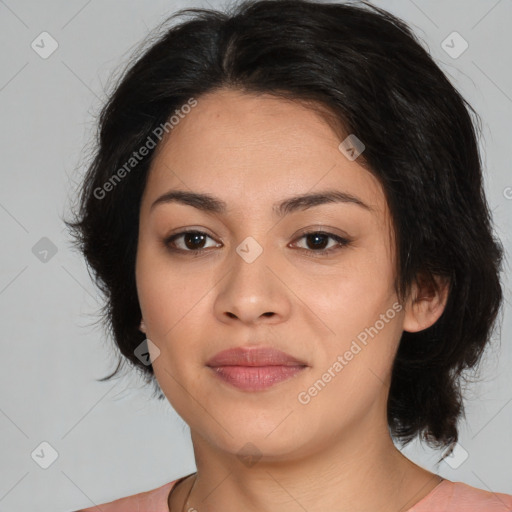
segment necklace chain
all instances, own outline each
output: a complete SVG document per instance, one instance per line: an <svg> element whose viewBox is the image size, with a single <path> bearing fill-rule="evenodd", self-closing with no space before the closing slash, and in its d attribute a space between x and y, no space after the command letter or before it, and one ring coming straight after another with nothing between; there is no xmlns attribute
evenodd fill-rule
<svg viewBox="0 0 512 512"><path fill-rule="evenodd" d="M170 506L170 500L171 496L174 491L178 486L181 483L185 480L190 476L195 475L194 477L194 481L190 487L190 488L185 498L183 506L181 512L184 512L191 494L192 489L196 483L197 475L198 474L194 473L190 475L188 475L182 479L175 485L174 485L169 494L168 499L168 506L169 512L172 512ZM438 484L436 486L438 485L445 480L444 478L439 475L437 475L439 478Z"/></svg>
<svg viewBox="0 0 512 512"><path fill-rule="evenodd" d="M181 483L185 480L192 475L194 475L197 473L193 473L182 478L174 485L170 492L167 500L168 502L168 508L169 512L172 512L170 506L170 500L172 495L175 490L179 485ZM191 493L192 489L195 484L196 480L194 477L194 481L189 490L185 499L181 512L184 512Z"/></svg>

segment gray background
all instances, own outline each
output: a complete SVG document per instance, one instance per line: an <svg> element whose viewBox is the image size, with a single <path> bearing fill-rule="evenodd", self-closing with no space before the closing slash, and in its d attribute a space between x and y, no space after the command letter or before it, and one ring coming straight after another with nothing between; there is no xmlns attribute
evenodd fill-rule
<svg viewBox="0 0 512 512"><path fill-rule="evenodd" d="M0 379L0 512L28 510L66 512L150 489L196 470L187 427L167 402L149 402L149 393L136 376L104 383L95 382L113 368L114 350L99 328L91 327L99 299L80 255L73 251L60 217L66 213L88 159L87 144L92 140L94 116L105 99L105 86L148 32L177 8L209 5L200 1L0 0L0 82L1 156L0 222L2 237L0 276L0 308L3 328ZM384 0L375 2L408 21L445 72L482 117L484 131L482 140L486 187L496 226L509 256L511 248L512 185L509 153L512 106L511 37L512 3L507 0L454 1ZM506 307L500 343L497 335L479 375L481 382L467 388L467 421L461 425L460 451L450 464L434 464L441 454L416 443L403 450L406 456L447 478L494 491L512 493L512 360L510 292L510 266L507 260L504 278ZM30 45L44 30L50 33L60 46L48 59L42 59ZM470 44L459 58L451 58L440 45L455 30ZM58 458L45 470L30 455L45 440L58 452ZM45 236L55 245L57 252L41 262L32 249ZM211 7L220 8L224 3L210 0Z"/></svg>

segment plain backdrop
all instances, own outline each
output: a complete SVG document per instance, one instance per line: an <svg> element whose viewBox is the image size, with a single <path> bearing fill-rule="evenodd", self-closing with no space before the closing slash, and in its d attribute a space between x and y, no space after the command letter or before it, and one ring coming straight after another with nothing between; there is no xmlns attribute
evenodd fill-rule
<svg viewBox="0 0 512 512"><path fill-rule="evenodd" d="M136 375L116 381L96 382L112 369L115 361L112 343L99 328L90 326L100 302L81 256L73 250L60 216L66 214L89 159L85 148L94 135L94 118L104 101L109 78L123 66L135 46L168 15L182 7L223 7L220 1L132 0L0 0L0 124L1 156L0 220L1 231L0 306L2 324L0 370L0 512L36 511L66 512L157 487L196 470L188 427L167 402L154 402ZM441 454L415 442L403 451L416 462L448 479L499 492L512 493L512 360L509 256L511 251L512 185L510 146L512 107L512 2L491 0L381 0L375 2L408 22L450 79L483 118L482 154L485 165L485 184L496 227L507 252L503 281L505 288L505 312L501 331L488 351L480 373L480 382L467 390L467 420L461 424L460 449L450 462L435 463ZM442 44L455 30L458 34L449 55ZM45 52L59 45L50 56L42 57L41 37L45 37ZM469 47L457 58L453 51L462 49L465 40Z"/></svg>

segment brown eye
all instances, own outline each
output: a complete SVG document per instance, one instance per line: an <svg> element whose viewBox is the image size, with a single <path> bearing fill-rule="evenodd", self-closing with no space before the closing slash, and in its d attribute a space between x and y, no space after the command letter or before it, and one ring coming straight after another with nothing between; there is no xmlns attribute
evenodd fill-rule
<svg viewBox="0 0 512 512"><path fill-rule="evenodd" d="M305 236L306 241L309 249L325 249L329 242L329 236L322 233L312 233L314 234L309 234Z"/></svg>
<svg viewBox="0 0 512 512"><path fill-rule="evenodd" d="M185 231L173 235L165 240L165 246L172 250L195 253L203 251L205 248L205 244L207 239L213 240L210 236L203 232L197 231Z"/></svg>
<svg viewBox="0 0 512 512"><path fill-rule="evenodd" d="M299 239L305 239L306 243L304 250L310 253L319 253L319 255L328 254L350 244L350 240L331 233L320 231L313 231L311 232L303 233ZM329 239L335 242L329 246Z"/></svg>

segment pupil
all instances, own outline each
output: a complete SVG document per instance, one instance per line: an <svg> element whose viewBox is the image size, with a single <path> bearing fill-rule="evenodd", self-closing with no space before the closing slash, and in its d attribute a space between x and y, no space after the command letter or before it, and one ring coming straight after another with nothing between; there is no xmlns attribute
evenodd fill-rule
<svg viewBox="0 0 512 512"><path fill-rule="evenodd" d="M198 248L196 245L197 241L194 241L194 238L199 238L203 239L200 241L204 242L204 235L197 233L190 233L186 235L185 236L185 243L188 249L190 249L194 250ZM189 243L191 239L192 241L193 242Z"/></svg>
<svg viewBox="0 0 512 512"><path fill-rule="evenodd" d="M318 239L323 239L323 241L324 243L317 244L315 243L313 247L317 249L320 248L324 248L326 245L327 236L326 235L318 234L310 234L312 235L307 235L308 240L312 240L318 241Z"/></svg>

